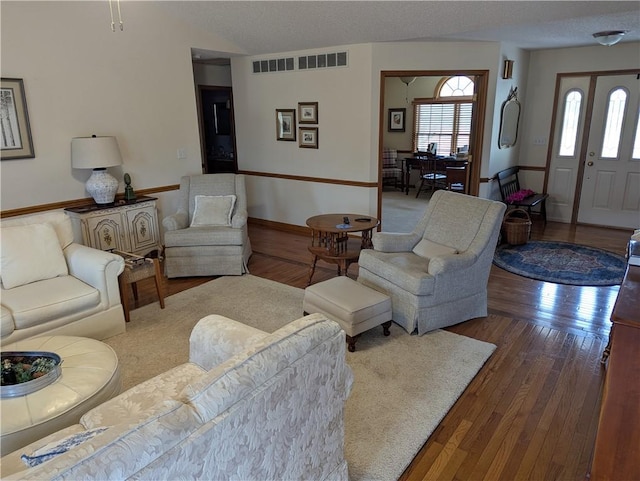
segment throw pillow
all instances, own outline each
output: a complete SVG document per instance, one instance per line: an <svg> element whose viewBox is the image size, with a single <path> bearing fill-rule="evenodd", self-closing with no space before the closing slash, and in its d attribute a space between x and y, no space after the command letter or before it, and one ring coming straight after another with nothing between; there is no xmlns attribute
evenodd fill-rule
<svg viewBox="0 0 640 481"><path fill-rule="evenodd" d="M191 227L206 226L231 226L231 219L236 200L236 195L213 196L195 195L195 208L191 224Z"/></svg>
<svg viewBox="0 0 640 481"><path fill-rule="evenodd" d="M416 255L429 259L440 256L453 254L457 254L459 252L457 250L448 246L431 241L423 238L414 248L413 251Z"/></svg>
<svg viewBox="0 0 640 481"><path fill-rule="evenodd" d="M510 204L519 202L535 194L535 192L529 189L524 189L515 192L506 197L506 201Z"/></svg>
<svg viewBox="0 0 640 481"><path fill-rule="evenodd" d="M0 257L0 267L4 289L9 289L41 280L49 279L59 276L68 275L68 267L54 227L48 223L8 227L1 228L0 237L1 246Z"/></svg>

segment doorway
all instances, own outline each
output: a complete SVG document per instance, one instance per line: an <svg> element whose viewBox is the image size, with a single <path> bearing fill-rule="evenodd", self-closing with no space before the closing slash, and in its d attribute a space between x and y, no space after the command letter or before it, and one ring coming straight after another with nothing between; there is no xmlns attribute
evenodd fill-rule
<svg viewBox="0 0 640 481"><path fill-rule="evenodd" d="M385 147L397 150L399 167L406 157L412 156L416 148L414 125L414 104L435 99L436 94L447 80L452 77L470 77L473 81L473 95L471 99L471 114L468 142L465 148L469 161L468 185L467 192L472 195L478 195L482 158L485 114L489 72L485 70L457 70L453 71L382 71L380 83L379 139L378 212L379 219L382 213L383 192L382 185L382 154ZM386 124L390 111L399 111L405 114L400 129L390 127ZM456 151L456 145L448 147L444 154ZM394 82L390 87L387 83Z"/></svg>
<svg viewBox="0 0 640 481"><path fill-rule="evenodd" d="M199 115L203 173L237 173L237 166L236 145L233 107L232 88L198 85Z"/></svg>
<svg viewBox="0 0 640 481"><path fill-rule="evenodd" d="M621 228L636 228L640 217L640 144L638 107L640 103L638 86L640 71L563 76L559 80L556 94L557 102L554 124L552 128L553 142L550 157L548 191L550 195L550 217L561 222L580 223Z"/></svg>

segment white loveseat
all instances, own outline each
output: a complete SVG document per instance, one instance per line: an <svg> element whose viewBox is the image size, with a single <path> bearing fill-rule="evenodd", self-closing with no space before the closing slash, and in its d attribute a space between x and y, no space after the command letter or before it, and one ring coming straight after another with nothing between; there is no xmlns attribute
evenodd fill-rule
<svg viewBox="0 0 640 481"><path fill-rule="evenodd" d="M344 333L338 324L319 314L312 314L292 322L270 334L217 315L205 317L193 328L190 339L190 361L138 385L86 413L77 424L44 438L2 458L2 480L150 479L255 480L348 480L348 472L344 454L344 406L351 389L352 372L346 363ZM49 443L56 445L66 436L87 435L99 431L94 437L37 466L26 468L20 459L21 454L40 455L36 450Z"/></svg>
<svg viewBox="0 0 640 481"><path fill-rule="evenodd" d="M120 256L75 243L71 221L63 211L52 211L45 213L13 218L3 219L0 225L1 249L1 326L0 335L3 344L42 334L72 335L102 339L125 332L125 321L118 288L118 275L124 270L124 261Z"/></svg>

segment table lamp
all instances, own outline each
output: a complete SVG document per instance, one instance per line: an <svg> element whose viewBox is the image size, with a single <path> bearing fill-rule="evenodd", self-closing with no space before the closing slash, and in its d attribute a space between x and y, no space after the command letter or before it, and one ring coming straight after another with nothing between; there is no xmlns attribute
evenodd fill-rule
<svg viewBox="0 0 640 481"><path fill-rule="evenodd" d="M81 169L93 169L93 173L87 181L85 185L86 190L93 198L96 204L113 204L119 184L118 180L108 173L106 168L123 164L116 138L108 136L100 137L95 135L91 137L80 137L72 139L71 148L71 158L72 168Z"/></svg>

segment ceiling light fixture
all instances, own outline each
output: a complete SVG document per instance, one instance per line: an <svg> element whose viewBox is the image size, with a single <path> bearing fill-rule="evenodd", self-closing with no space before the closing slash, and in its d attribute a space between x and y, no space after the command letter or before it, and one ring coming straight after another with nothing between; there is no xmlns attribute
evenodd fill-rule
<svg viewBox="0 0 640 481"><path fill-rule="evenodd" d="M403 82L406 86L406 95L405 99L406 103L409 103L408 99L409 95L409 85L415 81L417 77L413 77L405 76L404 77L400 77L401 82Z"/></svg>
<svg viewBox="0 0 640 481"><path fill-rule="evenodd" d="M594 33L593 36L601 45L607 46L611 46L619 42L622 38L627 32L622 30L615 30L613 31L605 31Z"/></svg>

